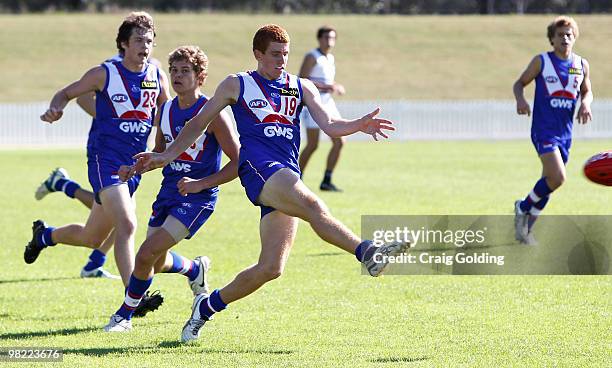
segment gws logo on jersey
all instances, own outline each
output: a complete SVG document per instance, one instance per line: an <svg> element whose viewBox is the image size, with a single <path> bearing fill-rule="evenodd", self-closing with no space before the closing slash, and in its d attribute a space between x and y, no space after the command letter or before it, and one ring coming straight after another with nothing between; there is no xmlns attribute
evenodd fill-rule
<svg viewBox="0 0 612 368"><path fill-rule="evenodd" d="M270 138L277 136L279 137L282 136L289 140L293 139L293 132L292 128L288 127L276 126L277 125L271 126L266 126L263 131L266 136Z"/></svg>
<svg viewBox="0 0 612 368"><path fill-rule="evenodd" d="M128 99L128 97L124 94L114 94L111 98L112 101L118 103L123 103L127 101Z"/></svg>
<svg viewBox="0 0 612 368"><path fill-rule="evenodd" d="M263 108L267 106L268 106L268 102L264 100L260 99L253 99L255 100L251 100L248 105L249 105L250 108Z"/></svg>
<svg viewBox="0 0 612 368"><path fill-rule="evenodd" d="M124 121L119 124L119 129L125 133L147 133L149 130L149 125L143 122L137 121Z"/></svg>
<svg viewBox="0 0 612 368"><path fill-rule="evenodd" d="M554 108L568 109L572 109L573 107L573 101L568 99L554 98L550 100L550 106Z"/></svg>
<svg viewBox="0 0 612 368"><path fill-rule="evenodd" d="M545 78L548 83L554 83L558 82L559 79L555 76L549 76L545 77Z"/></svg>
<svg viewBox="0 0 612 368"><path fill-rule="evenodd" d="M187 163L172 161L170 164L170 166L173 170L187 173L191 171L191 165Z"/></svg>

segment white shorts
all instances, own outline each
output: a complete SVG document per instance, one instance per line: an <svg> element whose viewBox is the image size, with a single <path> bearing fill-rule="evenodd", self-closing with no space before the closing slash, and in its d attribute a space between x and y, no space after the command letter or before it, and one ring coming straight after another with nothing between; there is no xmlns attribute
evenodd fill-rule
<svg viewBox="0 0 612 368"><path fill-rule="evenodd" d="M319 127L311 116L306 107L304 107L300 116L300 119L304 125L305 129L320 129ZM326 102L322 103L323 108L325 109L332 118L339 118L341 117L333 98L329 98Z"/></svg>

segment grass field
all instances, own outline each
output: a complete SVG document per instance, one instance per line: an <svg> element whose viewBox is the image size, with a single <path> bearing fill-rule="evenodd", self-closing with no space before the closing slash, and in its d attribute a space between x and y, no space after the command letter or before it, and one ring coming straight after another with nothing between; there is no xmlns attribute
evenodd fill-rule
<svg viewBox="0 0 612 368"><path fill-rule="evenodd" d="M0 199L3 204L0 235L2 270L0 277L0 346L52 346L65 349L64 365L84 367L198 367L270 366L281 367L543 367L602 367L611 365L612 318L612 285L610 276L387 276L377 279L362 276L353 258L318 240L308 227L302 224L284 275L255 294L232 305L204 328L199 343L183 347L178 341L182 326L189 315L192 297L183 277L163 274L156 277L152 289L161 289L167 300L158 311L134 322L135 329L130 335L109 335L100 331L122 300L122 286L118 281L78 279L78 274L89 251L62 246L45 251L34 265L26 266L22 259L23 247L30 238L31 221L40 217L54 224L85 220L86 208L60 194L51 194L41 202L34 201L33 192L49 170L61 164L79 181L86 183L84 152L75 150L3 151L0 160L5 175L0 177ZM539 164L528 142L473 142L349 143L335 179L346 191L342 194L321 194L335 215L356 231L364 214L510 214L513 200L525 194L539 175ZM259 250L257 209L249 204L237 180L223 187L216 212L196 238L179 245L178 250L188 257L207 254L214 260L210 280L215 288L228 282L239 270L255 261ZM611 147L612 141L576 141L571 157L567 184L555 194L545 213L552 214L611 214L612 191L588 182L580 174L582 162L593 153ZM143 239L150 206L159 185L160 173L148 174L137 195L139 223L137 243ZM305 175L307 185L317 186L327 145L323 144ZM107 266L116 273L112 259Z"/></svg>
<svg viewBox="0 0 612 368"><path fill-rule="evenodd" d="M292 53L288 70L297 73L304 53L316 46L315 31L321 24L333 24L338 28L339 38L335 52L337 59L337 80L347 87L346 100L390 99L512 99L511 86L533 56L550 48L544 32L553 16L429 16L425 17L375 16L300 16L201 14L154 14L157 26L157 48L154 55L165 63L168 53L178 45L195 44L201 46L210 57L210 74L206 92L212 94L217 83L229 73L256 68L250 49L253 33L262 24L273 22L286 26L292 37ZM124 14L68 14L64 15L0 15L0 70L4 70L0 102L47 101L57 89L78 78L89 68L116 53L115 42L116 32ZM599 98L612 96L612 65L609 61L609 41L612 37L611 15L588 16L577 15L581 33L575 49L590 61L594 93Z"/></svg>

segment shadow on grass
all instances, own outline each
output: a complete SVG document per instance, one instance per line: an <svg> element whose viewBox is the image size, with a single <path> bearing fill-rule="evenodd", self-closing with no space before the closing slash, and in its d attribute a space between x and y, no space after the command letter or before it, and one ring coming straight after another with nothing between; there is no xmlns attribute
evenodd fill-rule
<svg viewBox="0 0 612 368"><path fill-rule="evenodd" d="M346 253L338 252L323 252L325 253L310 254L306 256L309 257L319 257L332 256L336 256L345 254Z"/></svg>
<svg viewBox="0 0 612 368"><path fill-rule="evenodd" d="M369 360L368 361L368 362L373 363L399 363L397 362L409 363L423 361L431 359L432 358L428 357L424 356L425 357L392 357L380 358Z"/></svg>
<svg viewBox="0 0 612 368"><path fill-rule="evenodd" d="M76 276L72 277L65 277L49 278L27 279L20 279L4 280L0 280L0 284L20 283L35 282L59 281L66 280L70 280L81 279L80 277Z"/></svg>
<svg viewBox="0 0 612 368"><path fill-rule="evenodd" d="M242 354L289 355L294 353L294 351L286 350L269 350L247 349L239 349L235 350L227 349L216 349L201 347L197 345L180 343L179 341L165 341L156 346L144 347L132 347L110 348L92 348L70 349L64 349L64 354L73 354L91 356L102 356L115 354L118 355L130 353L149 353L158 352L162 349L167 349L188 348L191 352L226 354Z"/></svg>
<svg viewBox="0 0 612 368"><path fill-rule="evenodd" d="M38 331L15 333L0 334L0 340L9 339L18 339L36 337L61 336L64 335L72 335L80 333L90 332L94 331L98 331L101 329L98 327L87 327L83 328L72 328L56 330L42 331Z"/></svg>

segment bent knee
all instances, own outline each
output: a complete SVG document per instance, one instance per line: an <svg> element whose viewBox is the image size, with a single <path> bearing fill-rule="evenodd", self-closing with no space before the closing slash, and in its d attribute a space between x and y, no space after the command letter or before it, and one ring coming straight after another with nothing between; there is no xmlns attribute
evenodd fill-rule
<svg viewBox="0 0 612 368"><path fill-rule="evenodd" d="M136 260L136 264L143 265L153 265L157 259L159 257L158 256L153 250L146 247L141 247L138 251L136 257L135 262Z"/></svg>
<svg viewBox="0 0 612 368"><path fill-rule="evenodd" d="M266 264L261 264L259 267L260 274L265 280L270 281L279 278L282 274L284 269L283 265L276 263L264 263Z"/></svg>
<svg viewBox="0 0 612 368"><path fill-rule="evenodd" d="M566 174L562 172L558 173L555 173L555 174L548 177L547 183L552 191L558 188L564 184L566 180Z"/></svg>
<svg viewBox="0 0 612 368"><path fill-rule="evenodd" d="M344 145L345 144L345 140L341 138L337 138L339 139L333 139L332 142L333 149L337 149L337 150L341 149Z"/></svg>

